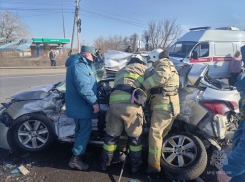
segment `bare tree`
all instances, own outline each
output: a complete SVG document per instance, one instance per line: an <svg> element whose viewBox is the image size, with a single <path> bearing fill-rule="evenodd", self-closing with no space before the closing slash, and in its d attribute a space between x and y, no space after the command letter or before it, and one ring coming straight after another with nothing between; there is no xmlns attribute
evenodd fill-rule
<svg viewBox="0 0 245 182"><path fill-rule="evenodd" d="M94 40L94 44L93 44L96 49L98 49L100 48L104 54L107 50L115 50L124 51L129 45L131 46L133 51L136 50L137 46L138 35L136 33L130 36L126 36L124 37L117 35L110 35L110 36L106 38L102 36L101 36Z"/></svg>
<svg viewBox="0 0 245 182"><path fill-rule="evenodd" d="M156 48L160 48L167 49L178 39L179 39L182 33L182 30L180 26L176 23L177 19L178 18L175 18L171 19L166 19L158 21L153 20L148 23L148 29L143 31L142 40L144 40L146 35L149 35L149 47L151 50Z"/></svg>
<svg viewBox="0 0 245 182"><path fill-rule="evenodd" d="M94 42L93 46L97 49L101 49L102 52L105 52L106 50L106 41L104 37L102 36L98 37L98 38L94 40Z"/></svg>
<svg viewBox="0 0 245 182"><path fill-rule="evenodd" d="M6 11L2 11L4 12L0 13L0 37L13 38L30 38L31 36L29 30L30 29L27 25L25 21L17 14Z"/></svg>
<svg viewBox="0 0 245 182"><path fill-rule="evenodd" d="M50 46L48 42L44 42L43 47L45 54L46 57L47 55L50 50Z"/></svg>
<svg viewBox="0 0 245 182"><path fill-rule="evenodd" d="M138 37L137 33L133 33L135 34L131 35L130 40L130 44L132 48L132 52L135 52L138 46L137 42L138 38Z"/></svg>

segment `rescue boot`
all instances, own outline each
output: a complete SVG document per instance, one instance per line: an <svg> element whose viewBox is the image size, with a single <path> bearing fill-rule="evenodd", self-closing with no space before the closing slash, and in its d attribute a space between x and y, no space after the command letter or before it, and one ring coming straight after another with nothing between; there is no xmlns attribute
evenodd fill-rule
<svg viewBox="0 0 245 182"><path fill-rule="evenodd" d="M107 171L109 166L104 165L106 164L101 163L101 170L103 171Z"/></svg>
<svg viewBox="0 0 245 182"><path fill-rule="evenodd" d="M122 151L116 150L113 158L112 163L117 163L124 162L124 161L126 157L125 153Z"/></svg>
<svg viewBox="0 0 245 182"><path fill-rule="evenodd" d="M107 171L109 166L110 166L111 161L113 157L113 151L108 151L104 149L103 148L101 155L101 170L103 171Z"/></svg>
<svg viewBox="0 0 245 182"><path fill-rule="evenodd" d="M88 169L89 167L89 165L84 163L81 159L83 157L80 155L74 155L74 153L68 165L70 167L76 169L81 170L83 171Z"/></svg>
<svg viewBox="0 0 245 182"><path fill-rule="evenodd" d="M116 149L117 142L119 138L119 136L116 137L108 135L107 133L105 136L105 139L101 155L101 169L102 171L106 171L110 165L114 155L114 152Z"/></svg>
<svg viewBox="0 0 245 182"><path fill-rule="evenodd" d="M141 166L131 166L131 173L134 174L138 173L141 168Z"/></svg>
<svg viewBox="0 0 245 182"><path fill-rule="evenodd" d="M150 174L152 174L159 173L161 170L160 166L159 168L156 168L148 166L148 167L145 171L145 173Z"/></svg>
<svg viewBox="0 0 245 182"><path fill-rule="evenodd" d="M137 138L133 137L129 137L130 143L130 154L129 152L130 156L131 168L131 173L134 174L138 172L140 170L142 162L142 134L141 136Z"/></svg>

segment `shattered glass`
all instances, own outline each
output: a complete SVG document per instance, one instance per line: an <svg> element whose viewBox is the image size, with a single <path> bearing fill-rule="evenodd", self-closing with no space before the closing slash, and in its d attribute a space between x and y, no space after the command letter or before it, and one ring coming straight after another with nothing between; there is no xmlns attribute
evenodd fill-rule
<svg viewBox="0 0 245 182"><path fill-rule="evenodd" d="M98 83L100 80L106 79L105 78L107 77L106 73L105 64L103 60L101 60L97 62L92 65L92 69L94 73L95 77Z"/></svg>

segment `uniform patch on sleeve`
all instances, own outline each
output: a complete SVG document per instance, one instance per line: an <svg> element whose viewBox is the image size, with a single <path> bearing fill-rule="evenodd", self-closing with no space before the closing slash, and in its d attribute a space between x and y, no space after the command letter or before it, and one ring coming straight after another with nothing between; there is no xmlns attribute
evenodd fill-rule
<svg viewBox="0 0 245 182"><path fill-rule="evenodd" d="M92 72L91 70L90 75L93 74L93 70Z"/></svg>

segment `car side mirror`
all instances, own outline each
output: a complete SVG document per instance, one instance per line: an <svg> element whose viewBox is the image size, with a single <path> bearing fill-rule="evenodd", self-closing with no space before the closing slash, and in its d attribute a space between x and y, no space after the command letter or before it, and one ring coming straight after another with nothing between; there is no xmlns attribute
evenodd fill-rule
<svg viewBox="0 0 245 182"><path fill-rule="evenodd" d="M194 59L198 59L198 55L197 51L193 51L192 54L192 58Z"/></svg>

